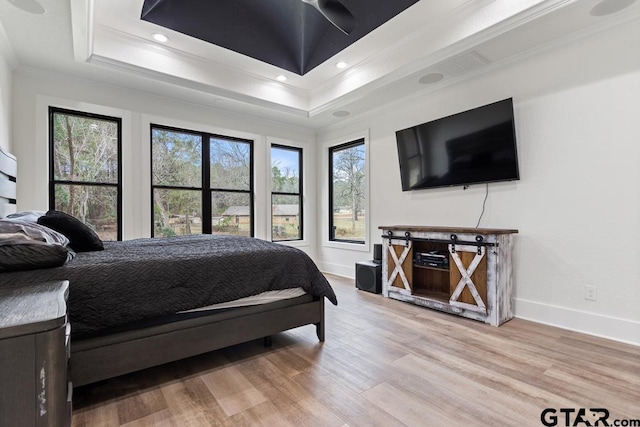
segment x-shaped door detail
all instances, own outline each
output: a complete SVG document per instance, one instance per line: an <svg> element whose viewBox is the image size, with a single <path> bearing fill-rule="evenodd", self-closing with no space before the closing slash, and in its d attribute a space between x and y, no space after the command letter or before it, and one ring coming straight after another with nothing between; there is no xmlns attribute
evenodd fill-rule
<svg viewBox="0 0 640 427"><path fill-rule="evenodd" d="M458 253L460 251L459 246L449 245L449 251L454 262L462 277L459 281L453 293L451 294L449 304L466 309L479 312L486 313L486 306L479 293L471 277L480 264L486 253L485 246L480 246L478 251L475 247L473 250L477 251L475 256L469 266L465 267ZM471 304L459 301L457 301L465 288L468 288L476 304Z"/></svg>
<svg viewBox="0 0 640 427"><path fill-rule="evenodd" d="M394 269L389 278L388 283L392 284L398 275L399 275L404 286L406 290L411 291L411 287L404 271L402 267L405 260L409 254L412 246L411 241L404 249L399 258L398 257L394 248L394 245L389 245L388 248L389 254L392 259L394 263Z"/></svg>

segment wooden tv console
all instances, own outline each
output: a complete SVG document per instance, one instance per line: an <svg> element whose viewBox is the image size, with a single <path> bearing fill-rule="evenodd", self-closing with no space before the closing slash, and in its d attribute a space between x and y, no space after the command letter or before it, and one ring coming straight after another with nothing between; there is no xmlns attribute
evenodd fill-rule
<svg viewBox="0 0 640 427"><path fill-rule="evenodd" d="M519 230L448 227L409 226L379 226L383 233L383 255L382 259L383 283L383 296L435 309L481 321L497 326L513 318L512 297L513 282L512 273L512 257L513 235Z"/></svg>

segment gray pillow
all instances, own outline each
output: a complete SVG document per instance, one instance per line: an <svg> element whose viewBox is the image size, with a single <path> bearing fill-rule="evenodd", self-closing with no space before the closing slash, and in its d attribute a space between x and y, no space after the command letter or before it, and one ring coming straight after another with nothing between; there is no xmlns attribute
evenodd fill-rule
<svg viewBox="0 0 640 427"><path fill-rule="evenodd" d="M62 246L66 246L69 244L69 240L65 235L43 225L32 222L17 220L12 220L2 219L0 222L0 235L5 234L9 234L22 233L31 239L41 241L50 244L57 244Z"/></svg>
<svg viewBox="0 0 640 427"><path fill-rule="evenodd" d="M0 238L0 272L6 272L58 267L63 265L74 257L75 253L66 247L58 244L49 244L41 241L28 239L22 236L18 236L13 238Z"/></svg>
<svg viewBox="0 0 640 427"><path fill-rule="evenodd" d="M22 211L24 212L19 212L11 214L6 216L5 219L16 220L28 222L33 222L33 223L37 222L38 218L45 215L47 213L44 211Z"/></svg>

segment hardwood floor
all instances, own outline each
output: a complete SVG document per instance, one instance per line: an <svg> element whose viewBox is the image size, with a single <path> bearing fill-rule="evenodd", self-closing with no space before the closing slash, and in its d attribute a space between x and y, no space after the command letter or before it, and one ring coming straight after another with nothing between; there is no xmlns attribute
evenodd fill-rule
<svg viewBox="0 0 640 427"><path fill-rule="evenodd" d="M308 326L274 336L272 348L265 348L260 340L75 389L73 426L208 426L212 425L317 426L457 426L527 426L541 425L541 412L546 408L555 408L559 425L573 425L577 414L561 407L577 411L586 407L584 419L593 422L601 414L588 408L603 408L609 411L610 425L615 420L640 419L640 348L514 318L498 328L356 290L351 280L328 276L338 296L339 306L326 305L327 324L325 344L318 343L314 327Z"/></svg>

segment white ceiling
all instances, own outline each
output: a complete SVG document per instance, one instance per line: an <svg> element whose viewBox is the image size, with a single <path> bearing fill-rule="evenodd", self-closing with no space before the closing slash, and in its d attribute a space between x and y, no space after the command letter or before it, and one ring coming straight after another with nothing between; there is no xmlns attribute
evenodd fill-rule
<svg viewBox="0 0 640 427"><path fill-rule="evenodd" d="M302 77L295 74L139 19L143 0L38 0L47 11L43 14L30 14L14 5L35 0L0 0L0 49L15 67L42 69L150 92L178 99L312 128L322 127L344 120L337 112L348 112L351 117L404 96L429 92L481 72L489 71L529 54L583 34L627 21L640 19L640 1L628 0L422 0ZM432 84L420 84L418 80L429 73L440 73L444 78ZM154 41L150 35L161 31L171 39L164 45ZM594 16L593 9L598 4L597 12L627 6L620 11L603 16ZM342 71L334 66L337 61L345 61L350 65ZM280 73L289 79L282 84L274 79Z"/></svg>

